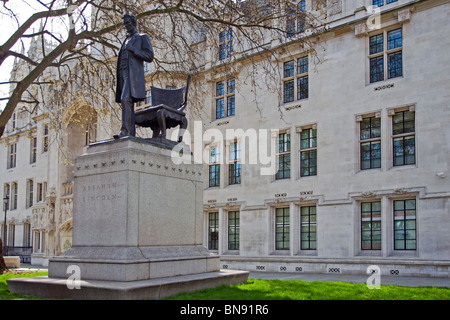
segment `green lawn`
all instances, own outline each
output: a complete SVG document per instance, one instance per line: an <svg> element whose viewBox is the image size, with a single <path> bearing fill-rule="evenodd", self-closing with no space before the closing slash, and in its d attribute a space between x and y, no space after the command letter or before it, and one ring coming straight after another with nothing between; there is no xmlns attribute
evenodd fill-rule
<svg viewBox="0 0 450 320"><path fill-rule="evenodd" d="M174 300L279 300L450 300L450 288L430 287L407 287L388 285L381 285L380 289L368 289L365 284L356 284L340 282L311 282L296 280L269 280L249 279L246 284L231 286L226 286L189 293L180 294L167 299Z"/></svg>
<svg viewBox="0 0 450 320"><path fill-rule="evenodd" d="M365 284L356 284L340 282L311 282L296 280L271 280L249 279L247 283L233 286L223 286L216 288L181 294L171 297L165 300L450 300L450 288L430 287L407 287L388 285L381 285L381 289L368 289ZM10 293L6 281L9 278L47 275L47 272L31 272L11 273L0 275L0 300L20 300L39 299L39 298Z"/></svg>
<svg viewBox="0 0 450 320"><path fill-rule="evenodd" d="M12 278L26 277L37 276L43 276L48 275L48 272L25 271L18 272L13 270L12 272L8 272L0 275L0 300L38 300L42 298L11 293L9 290L6 280Z"/></svg>

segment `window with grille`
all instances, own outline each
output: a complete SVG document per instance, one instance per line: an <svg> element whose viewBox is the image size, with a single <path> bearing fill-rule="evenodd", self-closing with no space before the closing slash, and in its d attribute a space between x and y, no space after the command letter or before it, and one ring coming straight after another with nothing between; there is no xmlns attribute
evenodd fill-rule
<svg viewBox="0 0 450 320"><path fill-rule="evenodd" d="M317 237L316 236L317 225L316 214L316 207L314 206L301 207L301 231L300 229L301 237L301 250L316 250Z"/></svg>
<svg viewBox="0 0 450 320"><path fill-rule="evenodd" d="M277 166L277 172L274 179L285 179L290 178L290 166L291 162L290 145L290 133L281 133L278 135Z"/></svg>
<svg viewBox="0 0 450 320"><path fill-rule="evenodd" d="M230 79L225 81L220 81L216 83L216 90L215 101L216 105L215 116L216 119L220 119L226 117L235 115L235 79Z"/></svg>
<svg viewBox="0 0 450 320"><path fill-rule="evenodd" d="M372 83L389 79L402 76L403 74L403 59L402 50L403 46L402 33L402 28L383 32L379 34L369 37L369 59L370 79L370 83Z"/></svg>
<svg viewBox="0 0 450 320"><path fill-rule="evenodd" d="M286 103L292 102L296 100L300 100L305 99L309 97L309 65L308 58L306 55L305 57L301 57L295 60L291 60L284 63L283 68L283 102Z"/></svg>
<svg viewBox="0 0 450 320"><path fill-rule="evenodd" d="M300 136L300 177L313 176L317 175L317 129L311 128L306 129L302 129Z"/></svg>
<svg viewBox="0 0 450 320"><path fill-rule="evenodd" d="M376 168L381 168L381 119L378 117L372 116L374 117L369 117L363 118L360 124L360 166L361 170Z"/></svg>
<svg viewBox="0 0 450 320"><path fill-rule="evenodd" d="M228 250L239 250L240 225L240 215L239 211L231 211L229 212L228 213Z"/></svg>
<svg viewBox="0 0 450 320"><path fill-rule="evenodd" d="M393 129L392 133L393 145L393 165L398 166L414 164L416 163L415 156L416 153L415 148L415 111L404 110L406 111L400 111L395 113L392 118L392 125Z"/></svg>
<svg viewBox="0 0 450 320"><path fill-rule="evenodd" d="M275 250L289 250L290 246L290 224L289 207L285 208L276 208L275 227Z"/></svg>

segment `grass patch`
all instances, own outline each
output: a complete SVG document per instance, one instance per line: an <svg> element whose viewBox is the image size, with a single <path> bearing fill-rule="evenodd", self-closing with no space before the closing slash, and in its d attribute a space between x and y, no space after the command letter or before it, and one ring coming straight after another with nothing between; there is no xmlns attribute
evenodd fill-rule
<svg viewBox="0 0 450 320"><path fill-rule="evenodd" d="M358 284L339 282L322 282L318 281L310 282L298 280L271 280L249 279L247 284L243 284L231 286L223 286L212 289L207 289L190 293L183 293L166 299L169 300L450 300L450 288L432 287L408 287L389 285L381 285L381 289L368 289L365 284Z"/></svg>
<svg viewBox="0 0 450 320"><path fill-rule="evenodd" d="M323 282L317 281L311 282L299 280L274 280L248 279L247 284L242 284L230 286L222 286L215 288L202 290L190 293L182 293L163 300L450 300L450 288L434 287L409 287L390 285L381 285L381 289L368 289L365 284L357 284L341 282ZM0 275L0 300L45 300L44 298L22 295L10 292L5 279L22 277L43 276L48 275L48 272L25 271L13 271Z"/></svg>
<svg viewBox="0 0 450 320"><path fill-rule="evenodd" d="M43 298L13 293L10 292L6 280L13 278L29 277L38 276L44 276L48 275L48 271L39 271L41 272L33 271L18 271L12 270L0 275L0 300L42 300Z"/></svg>

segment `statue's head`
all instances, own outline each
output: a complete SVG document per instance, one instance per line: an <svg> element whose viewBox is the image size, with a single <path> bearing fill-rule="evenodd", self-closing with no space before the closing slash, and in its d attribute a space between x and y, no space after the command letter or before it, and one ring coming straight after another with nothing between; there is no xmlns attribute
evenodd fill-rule
<svg viewBox="0 0 450 320"><path fill-rule="evenodd" d="M136 29L137 24L137 20L136 18L133 14L127 13L123 16L123 22L127 32L131 32Z"/></svg>

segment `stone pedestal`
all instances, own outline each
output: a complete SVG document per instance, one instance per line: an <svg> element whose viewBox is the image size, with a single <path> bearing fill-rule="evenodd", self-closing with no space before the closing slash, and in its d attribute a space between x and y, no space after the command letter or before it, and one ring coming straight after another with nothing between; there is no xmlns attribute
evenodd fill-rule
<svg viewBox="0 0 450 320"><path fill-rule="evenodd" d="M49 260L49 279L66 279L71 275L68 270L74 266L80 271L80 279L84 281L131 282L136 284L146 280L160 279L162 281L174 277L197 275L197 281L204 275L209 274L205 279L225 277L222 284L228 283L225 279L233 279L234 283L247 281L248 272L238 272L234 275L228 271L221 276L219 256L212 254L202 245L203 231L203 218L202 207L203 185L202 166L197 164L175 164L171 157L171 147L163 143L159 145L142 139L127 138L93 144L88 149L87 154L77 158L75 163L73 237L73 247L60 256Z"/></svg>

